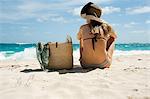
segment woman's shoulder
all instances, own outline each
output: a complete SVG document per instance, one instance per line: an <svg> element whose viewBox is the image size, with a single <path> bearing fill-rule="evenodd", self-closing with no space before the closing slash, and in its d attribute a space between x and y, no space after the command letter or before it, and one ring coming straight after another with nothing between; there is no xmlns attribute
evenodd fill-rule
<svg viewBox="0 0 150 99"><path fill-rule="evenodd" d="M90 26L88 25L90 24L84 24L80 26L80 29L82 29Z"/></svg>

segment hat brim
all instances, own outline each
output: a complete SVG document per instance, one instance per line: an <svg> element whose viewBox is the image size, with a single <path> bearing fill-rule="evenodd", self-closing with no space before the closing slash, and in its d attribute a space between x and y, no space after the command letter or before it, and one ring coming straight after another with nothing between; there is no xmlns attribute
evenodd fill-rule
<svg viewBox="0 0 150 99"><path fill-rule="evenodd" d="M92 15L87 15L83 17L85 19L97 21L97 22L102 23L103 21L99 18L96 17Z"/></svg>

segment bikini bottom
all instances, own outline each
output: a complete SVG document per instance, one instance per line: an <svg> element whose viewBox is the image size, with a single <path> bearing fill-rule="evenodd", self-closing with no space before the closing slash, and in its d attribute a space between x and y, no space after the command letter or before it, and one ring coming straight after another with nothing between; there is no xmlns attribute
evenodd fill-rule
<svg viewBox="0 0 150 99"><path fill-rule="evenodd" d="M102 68L100 69L108 68L110 65L110 61L107 59L105 59L102 63L98 64L84 64L81 60L80 62L82 67L85 68Z"/></svg>

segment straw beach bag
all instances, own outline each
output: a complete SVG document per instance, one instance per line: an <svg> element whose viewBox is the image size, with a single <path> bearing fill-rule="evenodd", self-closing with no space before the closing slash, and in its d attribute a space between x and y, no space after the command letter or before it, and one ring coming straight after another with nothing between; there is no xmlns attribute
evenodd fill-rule
<svg viewBox="0 0 150 99"><path fill-rule="evenodd" d="M59 42L53 43L50 42L44 45L43 45L40 43L37 44L36 50L37 54L37 58L39 62L41 65L41 67L43 70L48 69L52 69L56 70L61 69L71 69L73 66L73 56L72 41L71 37L68 36L67 39L67 41L63 43L57 43Z"/></svg>

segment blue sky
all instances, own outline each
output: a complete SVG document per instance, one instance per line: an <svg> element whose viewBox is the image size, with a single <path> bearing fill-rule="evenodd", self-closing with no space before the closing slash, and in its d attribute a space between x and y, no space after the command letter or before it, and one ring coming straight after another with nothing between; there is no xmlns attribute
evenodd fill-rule
<svg viewBox="0 0 150 99"><path fill-rule="evenodd" d="M96 4L100 7L102 8L103 12L102 19L103 19L113 26L118 36L117 43L150 43L150 0L0 0L0 43L35 43L39 41L45 42L54 41L58 41L60 42L65 40L67 34L69 34L72 38L74 43L78 43L77 38L76 40L76 35L81 25L85 23L85 20L81 18L79 14L81 9L86 3L90 1Z"/></svg>

